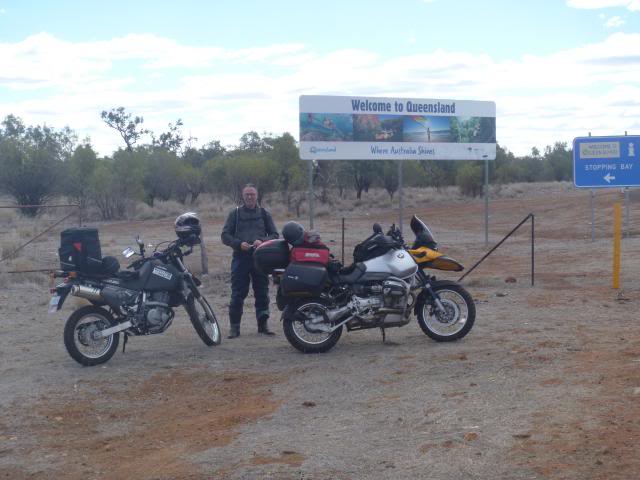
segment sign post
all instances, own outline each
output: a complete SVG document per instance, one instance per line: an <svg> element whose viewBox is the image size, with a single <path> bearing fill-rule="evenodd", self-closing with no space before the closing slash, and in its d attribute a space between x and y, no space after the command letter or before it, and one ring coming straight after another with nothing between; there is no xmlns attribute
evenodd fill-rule
<svg viewBox="0 0 640 480"><path fill-rule="evenodd" d="M496 107L494 102L484 101L463 101L447 99L428 99L304 95L300 96L300 158L306 160L496 160ZM403 226L403 188L402 167L399 165L399 226Z"/></svg>

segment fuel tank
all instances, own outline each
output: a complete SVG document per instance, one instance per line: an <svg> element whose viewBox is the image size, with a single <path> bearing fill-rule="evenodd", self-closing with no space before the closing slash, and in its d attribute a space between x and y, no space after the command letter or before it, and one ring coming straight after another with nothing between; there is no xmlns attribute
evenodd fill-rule
<svg viewBox="0 0 640 480"><path fill-rule="evenodd" d="M363 262L366 267L366 273L386 273L401 278L405 278L416 273L418 269L418 266L409 253L404 250L390 250L385 254Z"/></svg>
<svg viewBox="0 0 640 480"><path fill-rule="evenodd" d="M179 271L171 265L165 264L158 260L154 260L144 264L140 270L140 274L139 281L142 289L149 291L169 291L173 290L177 287L180 276Z"/></svg>

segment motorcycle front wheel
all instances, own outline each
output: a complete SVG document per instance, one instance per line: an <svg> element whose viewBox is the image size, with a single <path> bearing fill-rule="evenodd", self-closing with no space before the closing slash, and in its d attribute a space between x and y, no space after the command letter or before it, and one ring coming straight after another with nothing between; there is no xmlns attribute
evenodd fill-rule
<svg viewBox="0 0 640 480"><path fill-rule="evenodd" d="M427 294L420 294L416 307L419 326L425 334L434 340L441 342L454 341L462 338L468 334L474 323L476 314L474 301L471 296L462 286L452 282L444 282L440 284L436 283L431 287L439 299L443 308L439 309L434 298Z"/></svg>
<svg viewBox="0 0 640 480"><path fill-rule="evenodd" d="M220 345L222 337L217 319L207 300L202 296L197 299L192 295L185 306L191 322L196 332L203 342L208 346Z"/></svg>
<svg viewBox="0 0 640 480"><path fill-rule="evenodd" d="M106 337L98 337L98 332L118 324L108 311L100 307L89 305L76 310L67 320L64 330L64 344L71 357L83 366L92 366L107 362L113 356L117 349L119 341L119 332L114 333Z"/></svg>
<svg viewBox="0 0 640 480"><path fill-rule="evenodd" d="M330 332L326 330L332 327L327 318L327 303L321 299L304 299L287 305L283 314L283 327L285 336L291 345L303 353L323 353L333 348L338 341L342 333L342 326Z"/></svg>

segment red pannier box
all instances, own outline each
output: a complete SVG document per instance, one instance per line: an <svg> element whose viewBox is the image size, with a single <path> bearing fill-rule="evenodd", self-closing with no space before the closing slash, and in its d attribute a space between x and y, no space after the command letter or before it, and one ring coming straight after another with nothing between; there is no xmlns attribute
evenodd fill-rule
<svg viewBox="0 0 640 480"><path fill-rule="evenodd" d="M329 261L329 251L327 247L320 243L318 246L314 247L305 246L293 248L290 253L290 262L309 262L321 264L326 266Z"/></svg>

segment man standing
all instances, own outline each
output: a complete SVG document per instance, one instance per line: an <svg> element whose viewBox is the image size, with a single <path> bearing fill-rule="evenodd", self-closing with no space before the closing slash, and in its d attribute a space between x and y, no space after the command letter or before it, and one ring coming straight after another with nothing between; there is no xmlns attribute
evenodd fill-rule
<svg viewBox="0 0 640 480"><path fill-rule="evenodd" d="M253 285L258 333L268 335L276 335L268 329L269 307L268 276L255 269L253 258L253 248L257 247L265 240L278 238L278 234L272 218L269 212L257 204L258 194L256 187L251 184L246 184L242 191L243 205L235 208L229 214L222 231L221 237L224 244L234 249L231 265L231 284L232 292L229 306L230 332L228 339L237 338L240 334L240 324L243 311L243 304L249 290L249 283Z"/></svg>

